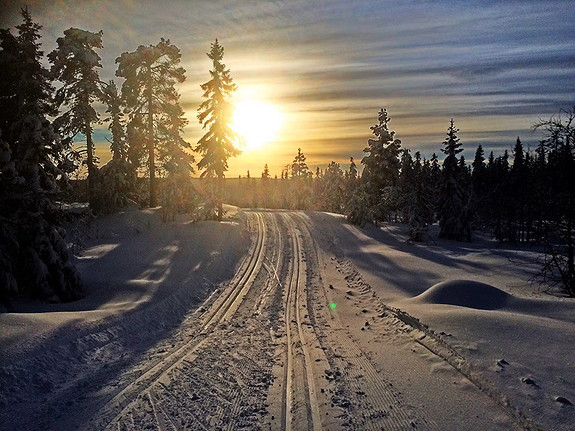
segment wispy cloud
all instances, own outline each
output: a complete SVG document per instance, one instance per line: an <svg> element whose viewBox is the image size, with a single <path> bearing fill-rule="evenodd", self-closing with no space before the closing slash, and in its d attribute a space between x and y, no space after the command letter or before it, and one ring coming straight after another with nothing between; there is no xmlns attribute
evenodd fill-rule
<svg viewBox="0 0 575 431"><path fill-rule="evenodd" d="M463 1L419 0L372 2L342 0L310 2L306 0L272 1L173 1L167 2L126 0L74 1L27 1L34 16L44 27L44 51L55 48L55 39L71 26L104 32L103 79L114 78L116 57L139 46L157 43L163 36L180 47L188 78L181 88L183 105L190 120L186 133L189 139L196 139L201 133L200 125L195 121L196 110L201 98L200 83L206 81L211 64L205 54L217 36L227 50L224 59L241 91L275 102L287 118L280 141L268 147L270 161L300 145L313 162L346 161L350 155L360 156L380 107L386 106L394 119L391 125L407 147L430 154L438 151L451 117L456 119L464 145L483 144L488 149L509 148L518 134L533 143L539 138L529 132L531 124L575 103L575 9L572 1L533 1L519 0L476 2ZM23 1L3 1L2 28L19 23L18 10ZM231 161L229 167L243 173L244 168Z"/></svg>

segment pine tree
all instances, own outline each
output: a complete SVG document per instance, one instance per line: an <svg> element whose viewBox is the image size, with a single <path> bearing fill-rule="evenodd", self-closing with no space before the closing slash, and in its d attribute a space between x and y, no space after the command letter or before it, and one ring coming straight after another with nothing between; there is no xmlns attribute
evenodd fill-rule
<svg viewBox="0 0 575 431"><path fill-rule="evenodd" d="M545 177L549 185L544 201L546 208L544 215L545 233L543 238L546 246L545 261L541 274L547 279L560 285L563 292L571 297L575 297L575 186L575 128L575 106L570 111L554 116L549 120L536 124L534 129L542 129L547 133L542 142L542 152L547 151L547 173ZM540 163L544 163L545 155L540 153Z"/></svg>
<svg viewBox="0 0 575 431"><path fill-rule="evenodd" d="M309 180L311 179L312 175L306 163L306 157L299 147L298 151L291 165L291 180L289 185L290 189L290 198L291 208L296 209L307 209L310 198L310 193L311 193Z"/></svg>
<svg viewBox="0 0 575 431"><path fill-rule="evenodd" d="M389 123L391 119L385 109L381 109L378 115L378 123L370 128L377 139L368 139L368 145L363 151L368 154L362 158L363 169L362 180L365 185L368 206L375 222L387 219L391 212L397 208L397 199L395 187L398 181L400 168L399 153L401 146L401 141L395 138L395 132L389 130Z"/></svg>
<svg viewBox="0 0 575 431"><path fill-rule="evenodd" d="M474 217L473 224L480 226L486 224L488 215L486 212L488 195L487 170L485 163L484 151L481 145L478 145L472 165L471 182L471 198Z"/></svg>
<svg viewBox="0 0 575 431"><path fill-rule="evenodd" d="M350 157L350 165L348 173L350 179L352 180L356 180L358 177L358 172L357 167L354 161L354 157Z"/></svg>
<svg viewBox="0 0 575 431"><path fill-rule="evenodd" d="M439 211L440 237L460 241L465 240L470 240L470 216L466 191L462 185L463 174L461 166L458 163L457 155L462 151L461 144L457 134L460 130L455 127L453 118L451 119L443 149L442 150L446 155L443 165L440 187L439 204Z"/></svg>
<svg viewBox="0 0 575 431"><path fill-rule="evenodd" d="M207 99L201 104L198 110L198 118L203 128L208 130L193 150L200 153L203 157L198 164L198 168L203 170L201 177L217 178L217 189L216 193L217 205L217 219L221 221L223 216L222 197L225 173L228 169L228 158L241 154L239 148L243 141L242 137L231 128L233 112L233 105L229 100L237 88L230 75L230 71L222 61L224 53L224 49L216 39L207 55L212 61L213 68L210 72L211 79L200 86L204 92L203 97Z"/></svg>
<svg viewBox="0 0 575 431"><path fill-rule="evenodd" d="M434 212L434 207L432 201L432 188L433 184L428 180L429 174L427 170L425 161L422 162L420 153L416 151L412 166L412 180L413 184L407 201L408 227L408 233L410 240L418 242L424 240L429 237L429 225L433 222Z"/></svg>
<svg viewBox="0 0 575 431"><path fill-rule="evenodd" d="M145 153L149 175L149 205L154 208L157 204L156 169L160 168L163 173L187 177L192 171L193 158L188 151L192 147L180 136L187 122L179 102L180 95L175 88L176 84L185 82L185 69L179 66L181 55L179 48L162 38L157 45L139 46L134 52L125 52L115 60L118 65L116 76L125 78L122 88L122 95L129 113L128 136L132 153L129 157L134 161L141 158L144 148L138 149L138 143L146 142Z"/></svg>
<svg viewBox="0 0 575 431"><path fill-rule="evenodd" d="M109 114L109 129L112 136L110 148L113 160L127 160L127 145L123 122L123 102L114 81L110 80L108 83L104 84L102 93L103 101L107 107L106 113Z"/></svg>
<svg viewBox="0 0 575 431"><path fill-rule="evenodd" d="M270 177L269 168L267 162L264 166L264 170L261 175L261 178L265 180L269 179Z"/></svg>
<svg viewBox="0 0 575 431"><path fill-rule="evenodd" d="M58 107L64 106L68 109L54 121L57 130L71 142L80 133L86 137L86 163L88 170L88 200L93 206L93 199L96 173L95 150L92 134L93 130L93 124L99 122L99 115L93 106L94 103L103 99L98 70L101 66L101 59L95 49L102 49L102 31L95 33L75 28L71 28L64 31L64 36L57 39L58 47L47 56L52 64L51 74L63 84L56 92L55 101Z"/></svg>
<svg viewBox="0 0 575 431"><path fill-rule="evenodd" d="M293 161L291 167L291 178L296 179L303 179L307 178L309 173L309 169L306 163L306 157L301 150L301 148L298 148L298 152Z"/></svg>
<svg viewBox="0 0 575 431"><path fill-rule="evenodd" d="M345 187L344 174L340 167L340 165L333 160L328 166L322 178L318 180L318 184L320 185L318 194L320 197L321 210L340 214L344 212L346 202L345 197Z"/></svg>
<svg viewBox="0 0 575 431"><path fill-rule="evenodd" d="M12 35L8 29L0 31L0 69L7 71L0 83L0 110L1 115L0 161L0 301L7 305L11 297L19 293L26 293L32 297L53 301L70 301L83 296L82 284L78 273L70 261L60 222L62 216L54 202L60 191L56 179L66 177L67 173L73 168L63 156L69 148L54 131L48 118L56 113L51 105L52 87L49 78L49 72L42 65L43 54L39 43L41 26L32 20L30 13L27 8L22 10L23 23L17 27L17 36Z"/></svg>

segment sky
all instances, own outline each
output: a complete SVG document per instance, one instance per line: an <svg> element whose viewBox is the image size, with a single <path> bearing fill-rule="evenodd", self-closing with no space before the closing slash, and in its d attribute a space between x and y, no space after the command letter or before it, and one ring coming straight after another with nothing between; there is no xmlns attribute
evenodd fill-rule
<svg viewBox="0 0 575 431"><path fill-rule="evenodd" d="M272 105L282 114L282 124L274 140L253 151L249 150L229 161L228 177L260 175L266 162L272 174L280 175L282 167L292 162L300 147L311 169L336 161L346 170L351 156L360 161L380 108L386 108L392 119L390 126L405 147L427 158L441 150L450 119L454 117L467 161L471 161L478 144L497 155L512 149L518 135L527 147L534 149L542 135L532 130L532 124L575 106L575 0L436 1L428 0L366 1L345 0L227 1L66 0L42 1L1 0L0 29L20 24L19 9L27 3L35 21L42 25L42 47L46 54L56 47L56 40L70 26L92 31L103 30L102 80L115 79L115 60L121 53L133 51L140 45L156 44L165 37L180 48L187 79L179 88L182 106L189 121L183 137L194 145L204 132L197 118L197 108L203 99L200 84L209 80L210 59L206 55L216 37L225 50L224 60L238 89L233 101L259 100ZM109 157L104 125L94 134L102 161Z"/></svg>

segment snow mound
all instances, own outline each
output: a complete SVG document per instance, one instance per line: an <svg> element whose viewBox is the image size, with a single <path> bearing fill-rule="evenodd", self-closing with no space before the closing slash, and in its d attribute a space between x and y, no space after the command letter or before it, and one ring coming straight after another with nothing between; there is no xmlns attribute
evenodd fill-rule
<svg viewBox="0 0 575 431"><path fill-rule="evenodd" d="M511 298L511 295L491 285L475 281L467 280L450 280L435 284L423 293L415 297L414 301L431 304L444 304L453 305L477 309L492 310L503 308Z"/></svg>

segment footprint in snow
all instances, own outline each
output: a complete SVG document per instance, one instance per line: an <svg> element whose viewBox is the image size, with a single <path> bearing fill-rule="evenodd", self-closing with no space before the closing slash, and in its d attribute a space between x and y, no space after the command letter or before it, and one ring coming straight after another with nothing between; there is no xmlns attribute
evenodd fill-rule
<svg viewBox="0 0 575 431"><path fill-rule="evenodd" d="M567 405L572 406L573 404L571 401L566 398L562 396L558 396L554 398L555 401L564 405Z"/></svg>
<svg viewBox="0 0 575 431"><path fill-rule="evenodd" d="M532 385L533 386L538 387L537 383L531 378L529 377L524 377L520 379L522 382L528 385Z"/></svg>

